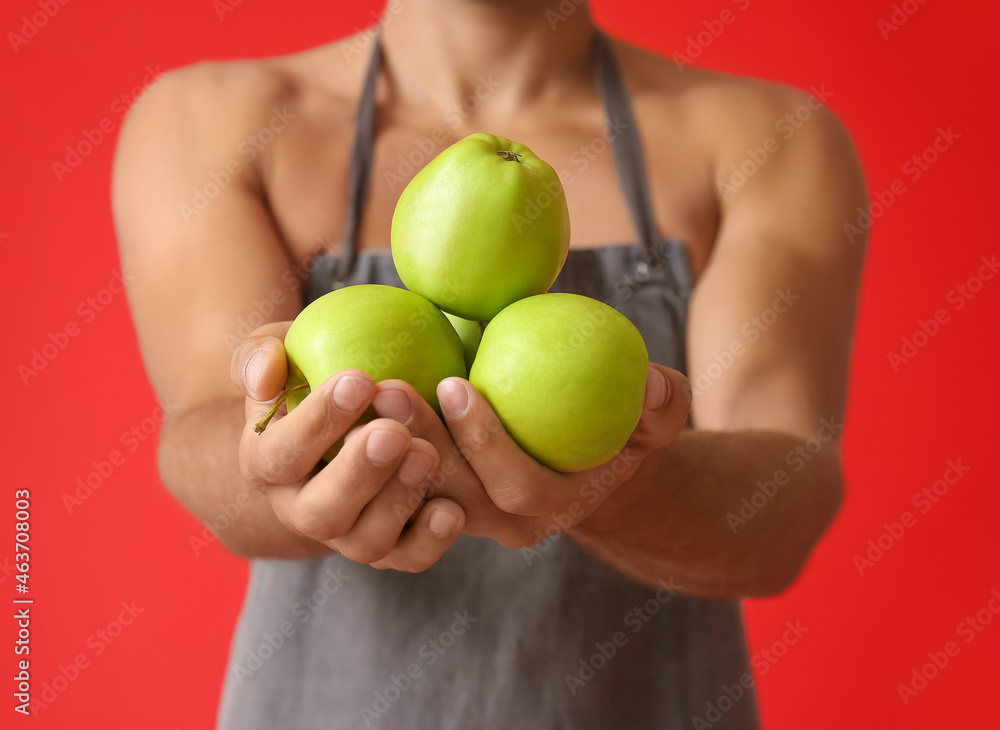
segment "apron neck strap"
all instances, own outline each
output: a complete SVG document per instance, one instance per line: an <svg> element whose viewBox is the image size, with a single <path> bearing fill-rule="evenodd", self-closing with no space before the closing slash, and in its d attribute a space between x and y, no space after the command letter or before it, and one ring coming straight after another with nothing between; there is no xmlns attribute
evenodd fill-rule
<svg viewBox="0 0 1000 730"><path fill-rule="evenodd" d="M595 77L605 113L606 133L613 151L618 178L640 242L648 257L653 256L658 237L649 192L648 179L641 142L627 90L608 37L598 28L594 35L592 55ZM356 115L355 132L349 171L348 204L343 236L342 251L337 264L334 288L342 286L350 276L357 249L357 238L370 184L370 171L373 157L375 130L375 92L381 61L381 31L372 37L372 51Z"/></svg>

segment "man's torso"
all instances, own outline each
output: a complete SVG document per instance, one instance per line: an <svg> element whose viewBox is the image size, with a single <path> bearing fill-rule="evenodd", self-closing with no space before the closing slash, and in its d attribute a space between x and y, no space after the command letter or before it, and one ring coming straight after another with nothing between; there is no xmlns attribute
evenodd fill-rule
<svg viewBox="0 0 1000 730"><path fill-rule="evenodd" d="M346 216L347 180L357 107L371 46L349 39L292 55L259 60L197 65L184 71L204 75L219 92L212 113L215 140L229 140L230 157L242 164L245 179L265 200L291 261L301 266L321 249L337 252ZM504 71L485 77L466 99L444 108L397 108L383 82L377 92L377 128L368 199L358 239L358 249L387 248L393 208L406 183L425 164L448 145L476 131L488 131L526 144L562 175L573 225L572 248L588 248L637 239L620 187L607 134L615 134L615 119L607 127L596 87L564 90L505 120L489 116L490 94L503 85ZM772 87L758 82L683 67L624 43L613 43L632 100L648 168L653 209L661 238L675 238L685 242L696 279L706 265L719 224L720 208L712 164L727 141L727 130L737 123L737 111L754 117Z"/></svg>

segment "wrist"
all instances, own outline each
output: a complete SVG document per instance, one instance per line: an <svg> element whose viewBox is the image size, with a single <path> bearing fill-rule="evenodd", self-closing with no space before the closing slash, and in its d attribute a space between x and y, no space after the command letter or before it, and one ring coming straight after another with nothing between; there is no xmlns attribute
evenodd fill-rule
<svg viewBox="0 0 1000 730"><path fill-rule="evenodd" d="M648 480L642 477L642 465L646 460L640 458L636 449L627 447L614 459L596 472L581 489L581 494L590 499L597 501L597 506L566 532L572 536L579 535L598 538L613 534L629 524L629 515L634 514L635 506L642 498L642 492L648 487ZM614 481L608 477L614 474Z"/></svg>

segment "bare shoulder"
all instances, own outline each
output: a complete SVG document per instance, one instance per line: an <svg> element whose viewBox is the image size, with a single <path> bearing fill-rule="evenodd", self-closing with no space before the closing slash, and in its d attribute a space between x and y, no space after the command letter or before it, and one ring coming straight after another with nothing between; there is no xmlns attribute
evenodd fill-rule
<svg viewBox="0 0 1000 730"><path fill-rule="evenodd" d="M152 137L183 144L193 152L203 145L210 146L230 138L253 126L262 112L270 106L288 101L296 95L295 81L278 65L266 60L242 60L225 62L206 61L168 71L156 79L133 106L122 129L122 144L145 141Z"/></svg>
<svg viewBox="0 0 1000 730"><path fill-rule="evenodd" d="M748 149L767 149L794 148L806 155L855 155L853 142L848 131L829 106L837 104L834 91L819 83L804 89L745 76L709 70L686 64L681 59L664 57L633 45L619 43L617 49L637 103L682 120L691 135L721 160L747 154Z"/></svg>
<svg viewBox="0 0 1000 730"><path fill-rule="evenodd" d="M859 261L866 235L847 235L846 222L853 222L867 206L867 192L861 163L849 132L829 106L837 104L834 92L820 84L803 89L753 78L692 67L633 46L621 44L619 53L637 108L645 108L646 119L660 125L675 141L661 144L681 144L689 150L691 166L706 169L705 189L710 190L718 216L720 233L712 243L712 251L730 243L744 249L751 229L768 230L758 240L826 257L840 257L854 267ZM847 250L841 243L845 236L862 243Z"/></svg>
<svg viewBox="0 0 1000 730"><path fill-rule="evenodd" d="M347 39L297 53L267 58L226 61L205 61L168 71L156 79L130 110L121 132L116 166L147 154L199 161L203 165L210 165L226 157L232 157L241 143L259 146L259 138L269 139L271 131L293 120L307 121L321 116L328 130L341 121L349 124L360 64L351 62L352 56L343 52L342 46L351 42L355 54L357 41Z"/></svg>

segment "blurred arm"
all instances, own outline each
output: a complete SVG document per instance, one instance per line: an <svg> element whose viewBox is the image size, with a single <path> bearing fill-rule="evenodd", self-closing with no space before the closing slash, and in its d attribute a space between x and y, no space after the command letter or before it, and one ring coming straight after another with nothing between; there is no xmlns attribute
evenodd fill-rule
<svg viewBox="0 0 1000 730"><path fill-rule="evenodd" d="M274 227L265 204L260 179L260 156L253 162L239 152L239 142L268 123L246 110L269 109L282 92L281 80L242 70L239 65L202 64L168 74L138 101L123 126L114 164L113 207L123 269L132 278L128 296L147 373L160 400L180 403L180 410L164 422L159 445L159 472L164 485L199 521L210 524L218 514L230 513L229 526L218 534L220 541L235 553L249 557L306 557L329 552L328 548L289 531L279 523L266 498L246 484L240 473L238 449L245 421L243 396L229 379L232 354L242 341L236 328L267 301L274 307L268 321L293 320L301 303L288 253ZM259 392L276 392L284 383L284 373L270 368ZM213 180L213 172L221 190L215 198L195 198Z"/></svg>
<svg viewBox="0 0 1000 730"><path fill-rule="evenodd" d="M647 457L634 477L610 496L600 509L569 532L581 543L620 570L650 584L673 577L687 593L734 598L777 594L792 584L839 508L843 491L839 445L845 408L849 364L865 240L848 241L842 224L855 219L858 206L867 205L862 173L849 136L832 115L821 108L787 139L776 131L778 121L810 98L799 92L772 87L734 100L740 114L720 115L711 132L725 142L715 162L716 180L723 181L771 136L779 146L741 185L720 190L721 225L710 260L694 292L689 315L688 374L694 388L693 424L677 441Z"/></svg>

